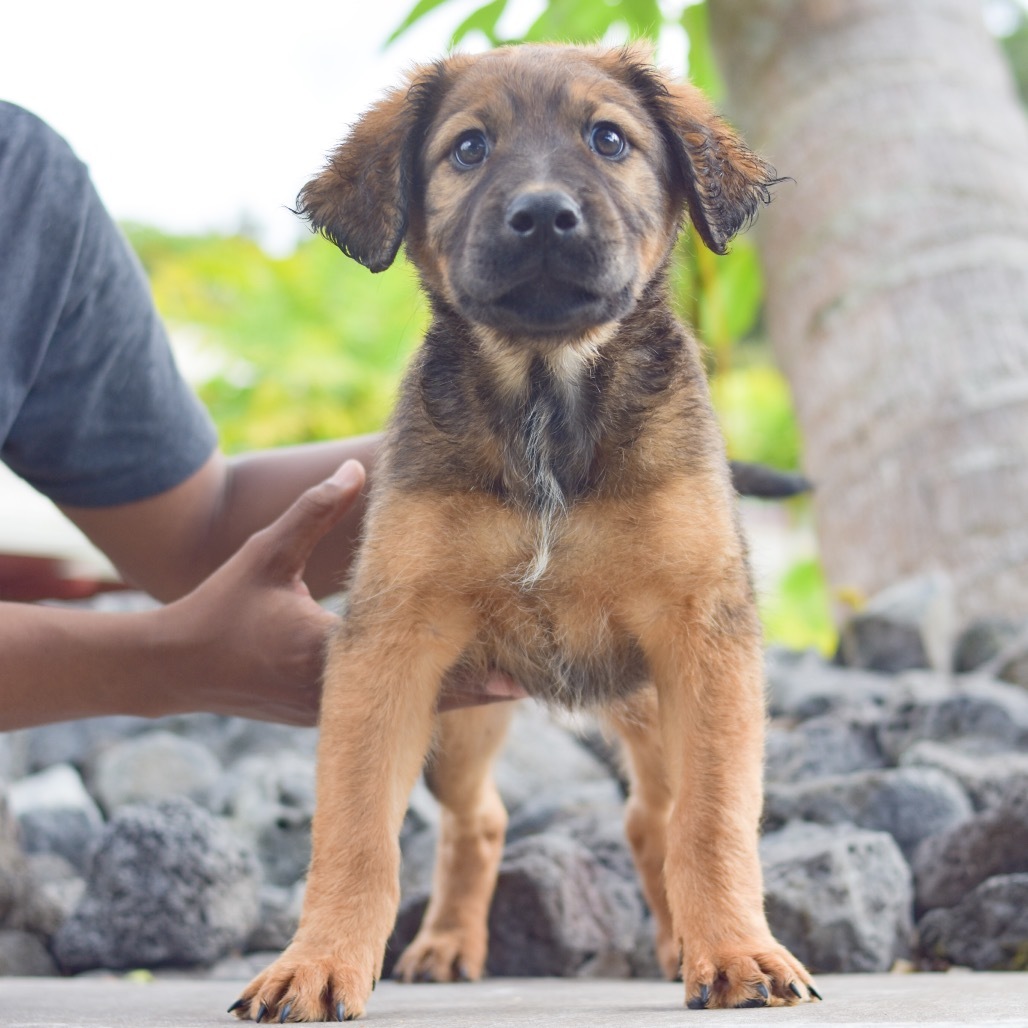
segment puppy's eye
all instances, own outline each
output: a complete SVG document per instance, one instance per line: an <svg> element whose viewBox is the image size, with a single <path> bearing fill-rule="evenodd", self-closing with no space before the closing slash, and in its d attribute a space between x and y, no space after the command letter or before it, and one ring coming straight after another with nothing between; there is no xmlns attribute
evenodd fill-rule
<svg viewBox="0 0 1028 1028"><path fill-rule="evenodd" d="M623 157L627 151L627 143L620 129L615 125L609 122L599 122L592 129L589 140L591 148L599 155L608 159L617 159Z"/></svg>
<svg viewBox="0 0 1028 1028"><path fill-rule="evenodd" d="M453 160L458 166L468 168L481 164L485 159L488 153L488 142L483 132L476 130L469 130L461 135L457 140L452 151Z"/></svg>

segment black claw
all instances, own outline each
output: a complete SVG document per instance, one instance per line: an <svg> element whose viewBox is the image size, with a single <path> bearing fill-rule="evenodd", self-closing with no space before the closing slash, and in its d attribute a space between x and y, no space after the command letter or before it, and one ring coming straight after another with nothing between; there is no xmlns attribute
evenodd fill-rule
<svg viewBox="0 0 1028 1028"><path fill-rule="evenodd" d="M766 1001L758 998L752 998L735 1005L735 1009L742 1009L761 1008L766 1006Z"/></svg>
<svg viewBox="0 0 1028 1028"><path fill-rule="evenodd" d="M346 1020L346 1016L345 1005L343 1001L339 1001L336 1006L336 1015L337 1021L342 1022Z"/></svg>
<svg viewBox="0 0 1028 1028"><path fill-rule="evenodd" d="M762 983L757 983L757 991L762 998L765 1002L769 1000L769 993L767 987Z"/></svg>
<svg viewBox="0 0 1028 1028"><path fill-rule="evenodd" d="M241 998L235 1001L227 1010L228 1013L233 1013L238 1010L249 1004L249 999Z"/></svg>
<svg viewBox="0 0 1028 1028"><path fill-rule="evenodd" d="M460 964L455 968L457 980L463 982L467 982L471 981L471 977L464 964Z"/></svg>
<svg viewBox="0 0 1028 1028"><path fill-rule="evenodd" d="M268 1011L267 1004L261 1003L255 1020L257 1023L261 1023L264 1017L267 1015Z"/></svg>
<svg viewBox="0 0 1028 1028"><path fill-rule="evenodd" d="M687 1002L688 1009L705 1009L708 1004L710 992L709 986L705 984L700 987L700 991L698 996L694 997Z"/></svg>
<svg viewBox="0 0 1028 1028"><path fill-rule="evenodd" d="M819 1001L823 1001L822 996L818 992L812 985L808 985L808 990L812 996L816 998Z"/></svg>
<svg viewBox="0 0 1028 1028"><path fill-rule="evenodd" d="M371 991L374 992L377 986L377 978L373 978L372 983Z"/></svg>
<svg viewBox="0 0 1028 1028"><path fill-rule="evenodd" d="M796 982L790 982L788 988L797 998L802 999L804 998L803 994Z"/></svg>
<svg viewBox="0 0 1028 1028"><path fill-rule="evenodd" d="M279 1018L279 1023L284 1024L287 1019L291 1009L291 1003L286 1003L282 1009Z"/></svg>

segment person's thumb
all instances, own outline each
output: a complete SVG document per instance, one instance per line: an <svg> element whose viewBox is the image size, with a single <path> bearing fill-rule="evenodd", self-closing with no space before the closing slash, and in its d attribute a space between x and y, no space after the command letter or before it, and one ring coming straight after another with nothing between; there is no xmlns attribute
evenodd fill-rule
<svg viewBox="0 0 1028 1028"><path fill-rule="evenodd" d="M329 478L305 491L277 520L259 533L270 569L286 577L300 576L314 548L327 532L339 522L360 493L365 481L365 470L357 460L348 460Z"/></svg>

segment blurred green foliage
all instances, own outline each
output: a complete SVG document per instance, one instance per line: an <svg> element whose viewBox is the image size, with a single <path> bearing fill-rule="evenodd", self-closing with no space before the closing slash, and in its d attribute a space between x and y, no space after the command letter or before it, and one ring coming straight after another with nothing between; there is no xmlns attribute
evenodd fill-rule
<svg viewBox="0 0 1028 1028"><path fill-rule="evenodd" d="M198 388L218 426L223 447L229 452L360 434L380 430L392 405L403 368L427 326L427 308L411 268L401 260L385 273L373 276L319 236L302 241L289 257L270 257L253 240L240 236L173 237L139 226L125 226L150 278L157 306L175 334L193 345L210 371Z"/></svg>

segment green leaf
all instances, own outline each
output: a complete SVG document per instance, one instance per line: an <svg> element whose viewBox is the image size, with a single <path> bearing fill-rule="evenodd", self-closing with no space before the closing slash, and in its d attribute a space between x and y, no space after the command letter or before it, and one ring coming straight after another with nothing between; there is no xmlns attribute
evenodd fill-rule
<svg viewBox="0 0 1028 1028"><path fill-rule="evenodd" d="M450 44L451 48L455 47L468 35L476 31L483 33L487 38L492 46L499 46L503 41L497 36L496 25L507 7L507 0L492 0L472 13L457 26L452 35Z"/></svg>
<svg viewBox="0 0 1028 1028"><path fill-rule="evenodd" d="M387 46L392 43L413 25L435 9L443 5L448 0L418 0L413 9L409 12L401 23L388 37L384 45Z"/></svg>

